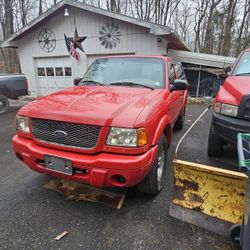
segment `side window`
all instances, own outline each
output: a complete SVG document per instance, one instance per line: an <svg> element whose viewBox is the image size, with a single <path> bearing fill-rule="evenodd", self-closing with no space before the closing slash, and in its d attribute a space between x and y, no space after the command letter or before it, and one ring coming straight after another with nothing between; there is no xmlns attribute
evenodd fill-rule
<svg viewBox="0 0 250 250"><path fill-rule="evenodd" d="M39 76L45 76L45 68L37 68L38 77Z"/></svg>
<svg viewBox="0 0 250 250"><path fill-rule="evenodd" d="M52 77L50 76L54 76L54 68L52 67L47 67L46 70L46 75Z"/></svg>
<svg viewBox="0 0 250 250"><path fill-rule="evenodd" d="M169 63L169 74L168 75L170 84L174 84L173 83L175 79L175 74L174 65L171 63Z"/></svg>
<svg viewBox="0 0 250 250"><path fill-rule="evenodd" d="M180 63L176 63L175 65L175 69L176 73L178 79L185 80L185 75L184 70L181 64Z"/></svg>
<svg viewBox="0 0 250 250"><path fill-rule="evenodd" d="M66 67L64 68L65 72L65 76L72 76L72 71L71 67Z"/></svg>
<svg viewBox="0 0 250 250"><path fill-rule="evenodd" d="M61 67L55 67L56 76L63 76L63 68Z"/></svg>

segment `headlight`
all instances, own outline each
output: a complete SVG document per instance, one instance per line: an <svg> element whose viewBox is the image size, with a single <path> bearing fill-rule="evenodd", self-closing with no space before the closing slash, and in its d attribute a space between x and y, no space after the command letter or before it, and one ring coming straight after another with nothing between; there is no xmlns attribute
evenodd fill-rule
<svg viewBox="0 0 250 250"><path fill-rule="evenodd" d="M228 116L237 117L238 111L238 106L228 104L224 104L223 102L221 109L221 114L227 115Z"/></svg>
<svg viewBox="0 0 250 250"><path fill-rule="evenodd" d="M233 105L229 104L222 103L218 102L217 101L214 105L214 111L217 113L221 113L221 114L233 117L237 117L238 111L238 106Z"/></svg>
<svg viewBox="0 0 250 250"><path fill-rule="evenodd" d="M147 138L146 130L144 128L136 129L120 128L116 128L112 127L109 132L108 138L107 139L106 144L112 146L124 146L131 147L144 146L148 143Z"/></svg>
<svg viewBox="0 0 250 250"><path fill-rule="evenodd" d="M16 118L16 130L26 133L30 133L28 122L28 117L20 116L17 115Z"/></svg>

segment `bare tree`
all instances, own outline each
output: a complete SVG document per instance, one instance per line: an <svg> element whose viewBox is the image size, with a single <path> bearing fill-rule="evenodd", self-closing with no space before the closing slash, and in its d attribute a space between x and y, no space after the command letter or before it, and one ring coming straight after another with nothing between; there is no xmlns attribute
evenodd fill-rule
<svg viewBox="0 0 250 250"><path fill-rule="evenodd" d="M133 0L131 1L132 5L132 9L136 9L135 10L136 15L135 16L143 20L147 21L151 21L153 17L153 10L154 0Z"/></svg>
<svg viewBox="0 0 250 250"><path fill-rule="evenodd" d="M43 7L42 9L43 6L42 5L43 1L41 0L39 0L39 14L40 16L43 12Z"/></svg>
<svg viewBox="0 0 250 250"><path fill-rule="evenodd" d="M199 0L197 1L197 5L195 8L195 24L194 28L195 36L195 44L194 51L200 52L201 46L201 35L202 29L201 31L203 21L205 18L208 7L208 5L209 1L205 0Z"/></svg>
<svg viewBox="0 0 250 250"><path fill-rule="evenodd" d="M186 2L182 2L179 9L178 7L174 13L173 20L171 23L172 26L183 39L184 40L188 42L189 42L190 37L189 37L192 24L193 24L193 20L192 15L193 17L192 10L190 4L191 3Z"/></svg>
<svg viewBox="0 0 250 250"><path fill-rule="evenodd" d="M238 35L236 39L236 48L235 54L236 56L246 47L249 42L249 32L250 34L249 28L250 10L250 0L246 0L244 1L243 10L243 17L240 24L238 31ZM245 38L244 36L245 33Z"/></svg>
<svg viewBox="0 0 250 250"><path fill-rule="evenodd" d="M208 17L207 18L205 28L205 34L204 43L202 51L206 53L212 53L214 49L214 45L215 43L214 38L215 40L214 31L214 23L213 21L215 13L216 7L220 4L222 0L211 0L209 3Z"/></svg>
<svg viewBox="0 0 250 250"><path fill-rule="evenodd" d="M234 26L236 23L236 6L238 2L238 0L229 0L225 14L226 18L225 19L225 23L224 36L221 54L227 56L225 55L229 55L232 43L232 34Z"/></svg>
<svg viewBox="0 0 250 250"><path fill-rule="evenodd" d="M3 39L7 39L9 37L14 33L13 10L13 1L11 0L5 0L0 2L1 6L0 11L1 9L1 15L0 13L1 19L1 25L3 32ZM15 72L20 72L20 67L16 49L11 48L5 49L2 48L1 50L4 63L4 71L8 73Z"/></svg>
<svg viewBox="0 0 250 250"><path fill-rule="evenodd" d="M3 6L4 13L3 13L1 22L3 33L3 35L4 39L8 37L12 34L13 34L14 30L13 19L13 1L11 0L4 0L4 2L2 2Z"/></svg>

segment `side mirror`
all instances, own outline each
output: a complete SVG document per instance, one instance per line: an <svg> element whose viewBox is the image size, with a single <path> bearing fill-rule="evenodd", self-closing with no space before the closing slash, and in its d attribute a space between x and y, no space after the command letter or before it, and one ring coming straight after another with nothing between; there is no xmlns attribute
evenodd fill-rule
<svg viewBox="0 0 250 250"><path fill-rule="evenodd" d="M230 67L232 66L227 66L229 67L225 67L224 70L225 75L228 76L232 68Z"/></svg>
<svg viewBox="0 0 250 250"><path fill-rule="evenodd" d="M75 78L73 81L74 85L77 86L82 79L83 78Z"/></svg>
<svg viewBox="0 0 250 250"><path fill-rule="evenodd" d="M188 88L188 84L186 80L184 80L176 79L172 85L171 86L170 91L173 92L171 91L183 90L187 90Z"/></svg>

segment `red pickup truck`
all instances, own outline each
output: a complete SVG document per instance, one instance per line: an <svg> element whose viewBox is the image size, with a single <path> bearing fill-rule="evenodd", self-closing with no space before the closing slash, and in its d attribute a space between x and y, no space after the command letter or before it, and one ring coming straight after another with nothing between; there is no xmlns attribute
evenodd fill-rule
<svg viewBox="0 0 250 250"><path fill-rule="evenodd" d="M228 76L216 95L215 101L213 107L213 114L208 141L208 155L214 157L219 157L223 152L223 146L227 144L237 144L237 134L241 132L244 133L250 133L250 48L242 52L234 64L232 68L229 69Z"/></svg>
<svg viewBox="0 0 250 250"><path fill-rule="evenodd" d="M95 60L83 77L73 80L76 86L38 99L20 109L16 117L16 134L13 139L13 147L18 158L35 171L88 184L99 188L116 187L120 188L138 185L139 190L151 194L157 194L162 188L164 175L166 168L167 149L171 142L173 126L180 130L183 126L188 87L183 69L180 63L174 62L170 58L163 56L121 56L117 57L106 57Z"/></svg>

